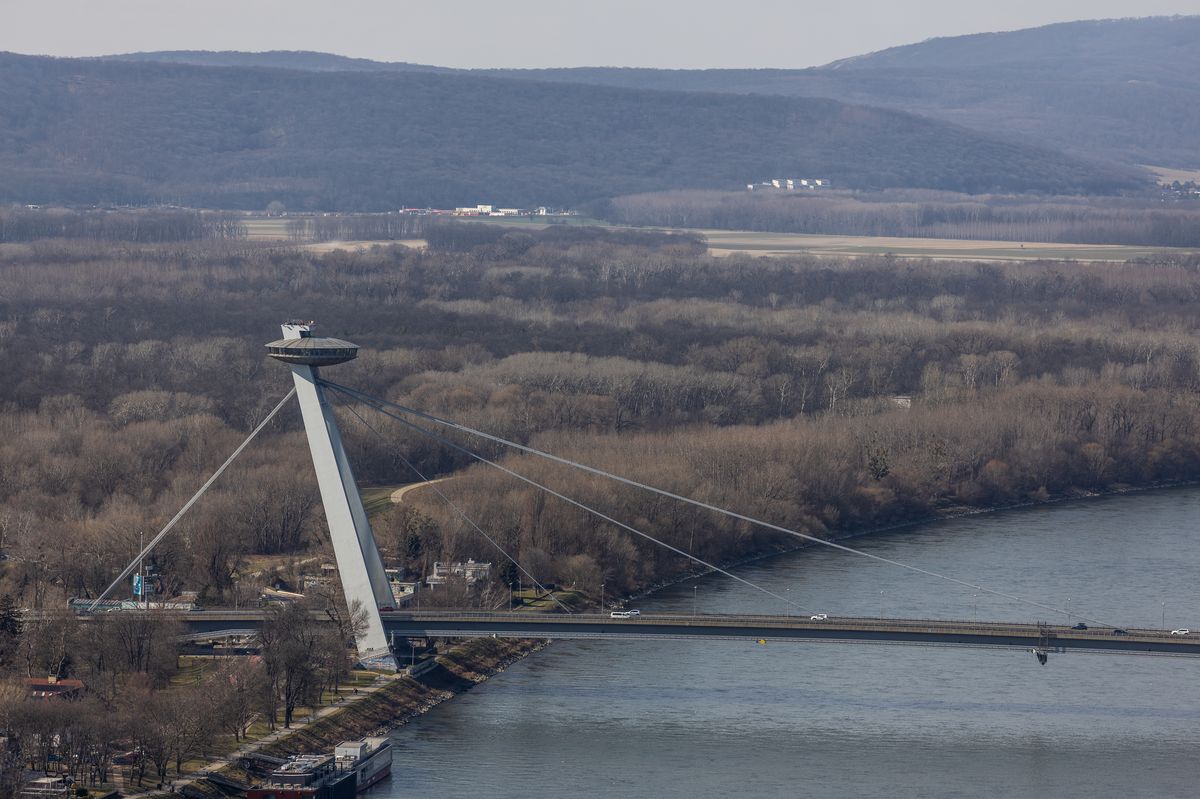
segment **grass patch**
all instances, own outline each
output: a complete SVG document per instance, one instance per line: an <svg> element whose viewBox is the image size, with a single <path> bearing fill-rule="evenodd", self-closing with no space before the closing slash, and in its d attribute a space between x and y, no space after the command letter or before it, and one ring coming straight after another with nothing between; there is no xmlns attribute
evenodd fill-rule
<svg viewBox="0 0 1200 799"><path fill-rule="evenodd" d="M394 492L403 486L401 485L359 488L365 510L370 517L390 509L395 506L390 497Z"/></svg>

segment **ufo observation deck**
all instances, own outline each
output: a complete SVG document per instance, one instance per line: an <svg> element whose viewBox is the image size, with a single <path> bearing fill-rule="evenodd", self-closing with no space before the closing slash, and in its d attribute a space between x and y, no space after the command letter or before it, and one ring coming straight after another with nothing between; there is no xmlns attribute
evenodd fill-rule
<svg viewBox="0 0 1200 799"><path fill-rule="evenodd" d="M299 364L317 367L333 365L353 360L358 354L358 345L336 338L303 336L299 338L277 340L266 345L270 357L287 364Z"/></svg>

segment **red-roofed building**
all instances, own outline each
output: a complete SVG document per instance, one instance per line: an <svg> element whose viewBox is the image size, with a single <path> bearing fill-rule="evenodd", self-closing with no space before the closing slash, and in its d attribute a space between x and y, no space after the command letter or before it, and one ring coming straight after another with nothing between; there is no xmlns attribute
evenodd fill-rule
<svg viewBox="0 0 1200 799"><path fill-rule="evenodd" d="M82 681L75 679L61 679L54 676L43 678L28 678L24 681L30 698L41 699L73 699L80 698L85 690L85 686Z"/></svg>

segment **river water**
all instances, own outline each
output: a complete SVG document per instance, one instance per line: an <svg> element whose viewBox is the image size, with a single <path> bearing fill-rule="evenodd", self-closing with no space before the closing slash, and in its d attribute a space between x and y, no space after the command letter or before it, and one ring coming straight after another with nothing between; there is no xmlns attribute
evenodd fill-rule
<svg viewBox="0 0 1200 799"><path fill-rule="evenodd" d="M722 795L753 797L1192 797L1200 794L1200 661L1182 658L1079 654L1054 655L1041 667L1029 652L850 644L675 641L561 641L395 732L396 755L392 778L372 791L371 799L410 797L704 797ZM1030 598L1091 618L1141 627L1200 627L1200 489L1186 488L1092 499L950 520L852 541L860 549ZM739 574L810 610L833 614L1062 621L1066 619L846 553L822 549L776 557L738 570ZM716 575L676 585L636 604L645 612L784 613L785 608L735 581Z"/></svg>

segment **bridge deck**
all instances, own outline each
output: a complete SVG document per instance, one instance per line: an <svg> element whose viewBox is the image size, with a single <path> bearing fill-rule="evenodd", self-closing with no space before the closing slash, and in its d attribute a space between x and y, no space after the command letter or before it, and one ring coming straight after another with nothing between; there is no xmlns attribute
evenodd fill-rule
<svg viewBox="0 0 1200 799"><path fill-rule="evenodd" d="M1117 633L1108 627L1079 630L1063 625L937 620L836 617L820 620L791 616L695 615L645 614L637 617L616 619L601 614L551 614L433 611L413 612L398 611L382 613L385 631L399 637L466 637L595 638L653 639L682 638L860 642L1015 648L1200 656L1200 635L1171 635L1168 631L1131 628ZM195 634L254 628L263 618L262 612L201 611L183 615L184 624Z"/></svg>

